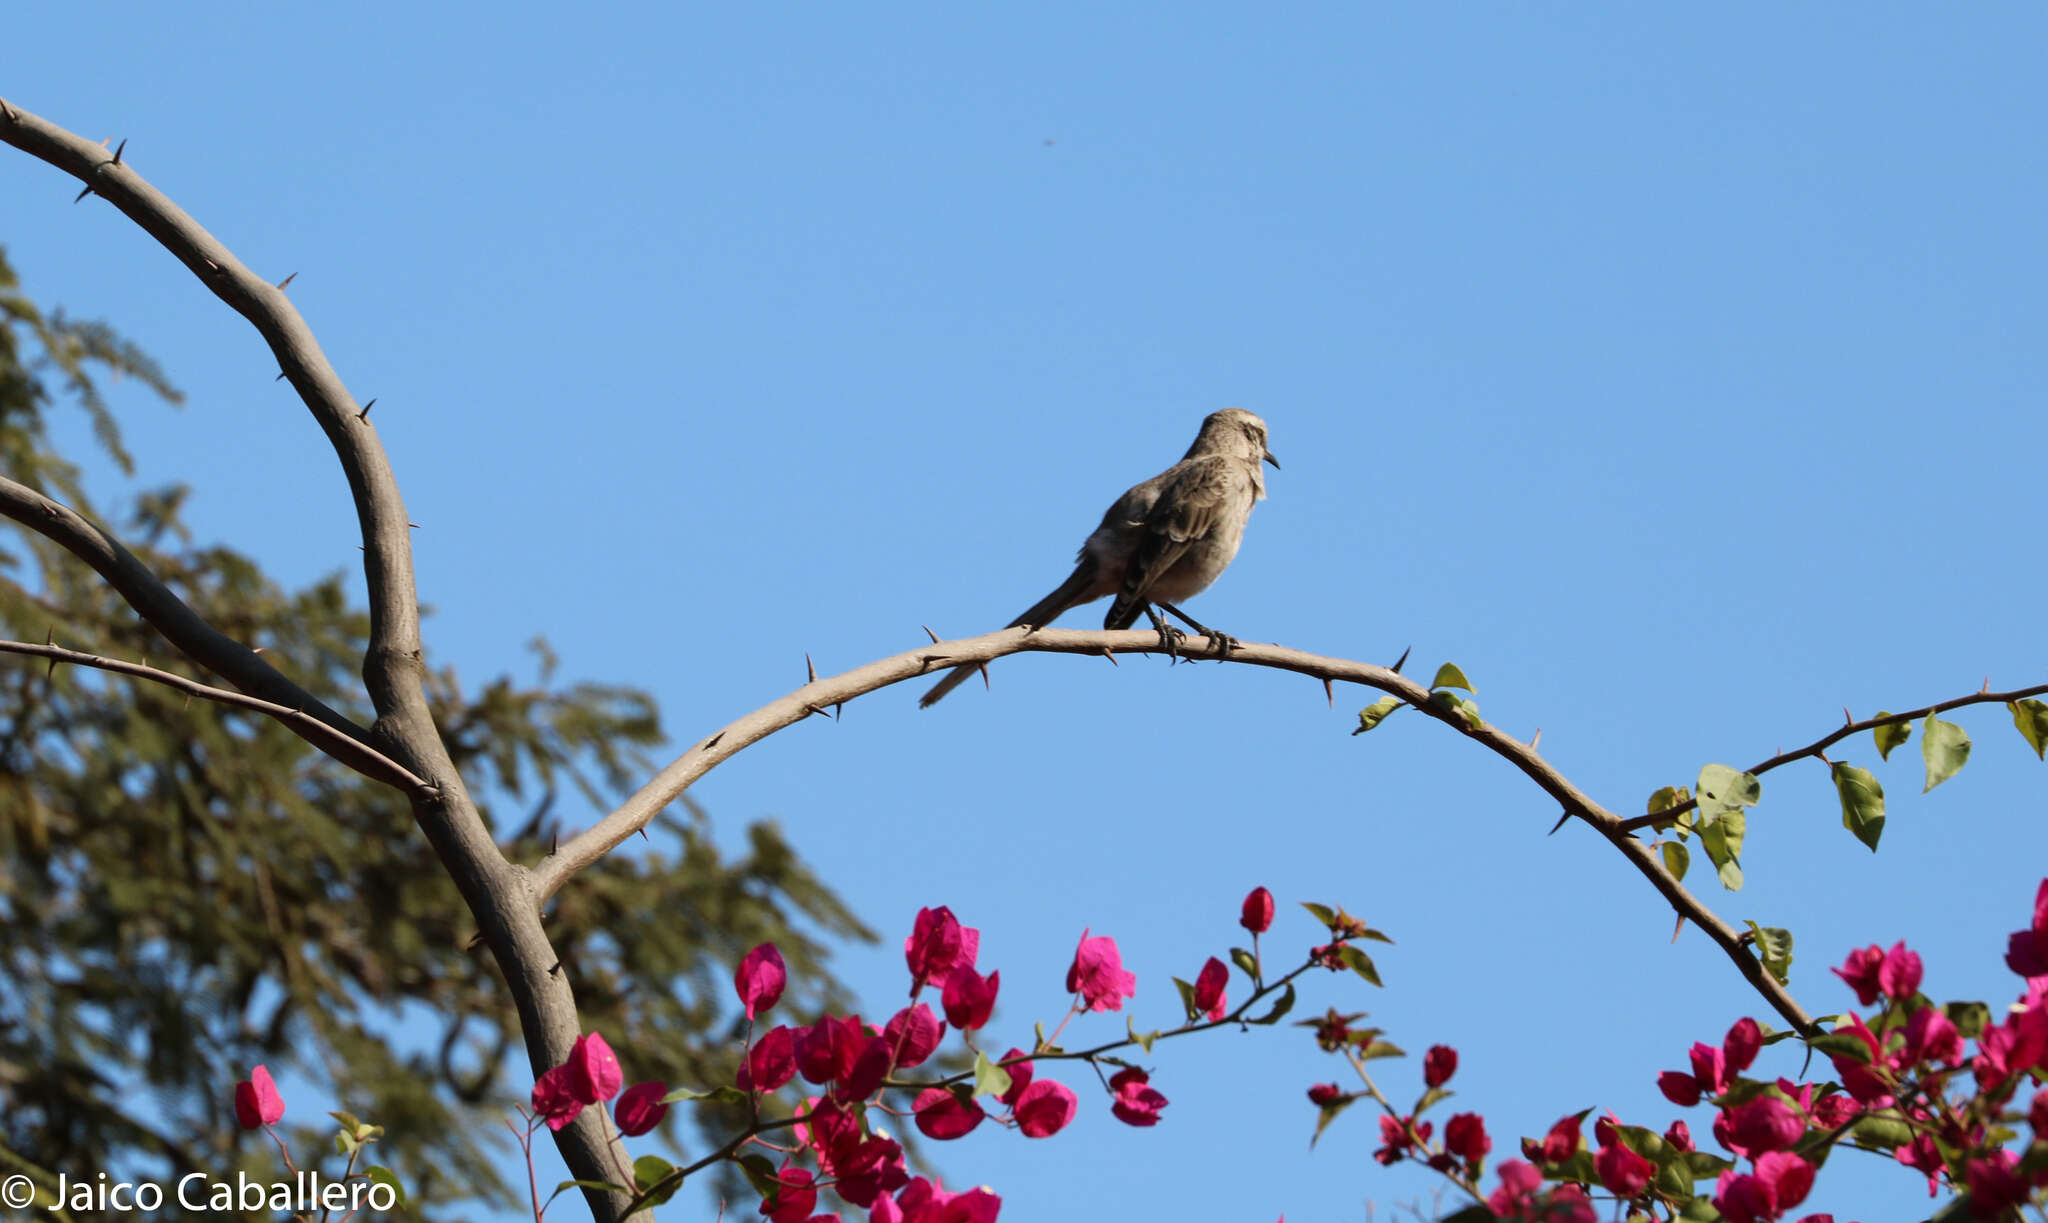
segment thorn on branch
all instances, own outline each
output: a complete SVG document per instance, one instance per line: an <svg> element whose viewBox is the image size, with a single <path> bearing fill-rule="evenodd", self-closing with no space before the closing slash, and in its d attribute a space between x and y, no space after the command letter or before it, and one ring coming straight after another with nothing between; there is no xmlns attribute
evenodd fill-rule
<svg viewBox="0 0 2048 1223"><path fill-rule="evenodd" d="M986 663L978 663L977 666L984 683L985 691L991 690L987 666Z"/></svg>
<svg viewBox="0 0 2048 1223"><path fill-rule="evenodd" d="M208 274L216 277L224 275L224 269L215 261L207 257L204 261L208 270Z"/></svg>
<svg viewBox="0 0 2048 1223"><path fill-rule="evenodd" d="M286 372L281 370L274 380L274 381L284 380L287 376Z"/></svg>
<svg viewBox="0 0 2048 1223"><path fill-rule="evenodd" d="M1547 835L1553 835L1563 827L1569 821L1573 813L1569 810L1565 810Z"/></svg>
<svg viewBox="0 0 2048 1223"><path fill-rule="evenodd" d="M1332 681L1328 676L1322 677L1322 682L1326 695L1326 699L1330 708L1334 710L1334 690Z"/></svg>
<svg viewBox="0 0 2048 1223"><path fill-rule="evenodd" d="M4 99L0 99L0 117L4 117L10 123L18 121L18 114L6 103Z"/></svg>
<svg viewBox="0 0 2048 1223"><path fill-rule="evenodd" d="M559 975L562 967L561 961L557 959L547 972L551 976Z"/></svg>
<svg viewBox="0 0 2048 1223"><path fill-rule="evenodd" d="M1677 915L1673 933L1671 937L1671 942L1675 944L1683 929L1687 919L1683 913Z"/></svg>
<svg viewBox="0 0 2048 1223"><path fill-rule="evenodd" d="M651 843L651 839L646 832L644 825L635 830L642 838L642 839Z"/></svg>
<svg viewBox="0 0 2048 1223"><path fill-rule="evenodd" d="M409 527L415 529L419 529L420 525L419 523L409 521L408 524Z"/></svg>
<svg viewBox="0 0 2048 1223"><path fill-rule="evenodd" d="M841 713L843 706L843 702L836 702L833 708L833 719L836 721L840 720Z"/></svg>
<svg viewBox="0 0 2048 1223"><path fill-rule="evenodd" d="M1845 720L1845 725L1853 725L1854 718L1846 704L1843 708Z"/></svg>
<svg viewBox="0 0 2048 1223"><path fill-rule="evenodd" d="M126 142L124 137L114 151L112 162L110 164L114 166L120 166Z"/></svg>
<svg viewBox="0 0 2048 1223"><path fill-rule="evenodd" d="M1409 657L1412 647L1405 647L1400 657L1390 669L1396 674L1400 674L1405 663Z"/></svg>
<svg viewBox="0 0 2048 1223"><path fill-rule="evenodd" d="M356 415L356 419L361 423L365 423L370 412L377 400L374 398L367 402L363 407Z"/></svg>
<svg viewBox="0 0 2048 1223"><path fill-rule="evenodd" d="M559 851L559 830L556 830L551 836L549 856L554 856Z"/></svg>
<svg viewBox="0 0 2048 1223"><path fill-rule="evenodd" d="M74 205L82 200L92 193L93 189L91 184L87 183L75 197L73 201Z"/></svg>
<svg viewBox="0 0 2048 1223"><path fill-rule="evenodd" d="M707 740L700 746L700 750L709 750L715 747L722 740L724 733L722 729Z"/></svg>
<svg viewBox="0 0 2048 1223"><path fill-rule="evenodd" d="M1529 745L1532 752L1537 750L1543 732L1540 726L1533 735Z"/></svg>
<svg viewBox="0 0 2048 1223"><path fill-rule="evenodd" d="M934 644L938 644L940 640L937 634L927 625L920 625L930 638Z"/></svg>
<svg viewBox="0 0 2048 1223"><path fill-rule="evenodd" d="M1988 675L1984 679L1982 686L1979 691L1980 694L1989 693L1991 689L1991 681Z"/></svg>
<svg viewBox="0 0 2048 1223"><path fill-rule="evenodd" d="M812 703L807 703L804 707L809 713L827 717L831 717L824 709L817 705Z"/></svg>
<svg viewBox="0 0 2048 1223"><path fill-rule="evenodd" d="M1106 659L1111 662L1113 666L1120 666L1113 650L1105 647L1102 652L1102 656Z"/></svg>
<svg viewBox="0 0 2048 1223"><path fill-rule="evenodd" d="M283 290L295 279L298 272L294 271L276 284L276 288Z"/></svg>
<svg viewBox="0 0 2048 1223"><path fill-rule="evenodd" d="M816 682L817 678L815 667L808 652L806 650L805 655L807 670L807 684Z"/></svg>

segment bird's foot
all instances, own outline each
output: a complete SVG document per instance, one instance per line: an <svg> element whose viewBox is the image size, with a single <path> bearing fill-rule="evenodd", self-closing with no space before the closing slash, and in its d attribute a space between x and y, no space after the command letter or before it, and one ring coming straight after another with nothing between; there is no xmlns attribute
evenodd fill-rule
<svg viewBox="0 0 2048 1223"><path fill-rule="evenodd" d="M1179 661L1184 655L1183 647L1188 635L1170 624L1154 609L1147 604L1146 613L1159 637L1159 647L1169 657L1170 663Z"/></svg>
<svg viewBox="0 0 2048 1223"><path fill-rule="evenodd" d="M1197 633L1207 638L1210 644L1210 651L1218 661L1227 659L1241 644L1238 639L1202 624L1171 604L1161 601L1159 606L1181 620ZM1155 623L1164 623L1154 614Z"/></svg>

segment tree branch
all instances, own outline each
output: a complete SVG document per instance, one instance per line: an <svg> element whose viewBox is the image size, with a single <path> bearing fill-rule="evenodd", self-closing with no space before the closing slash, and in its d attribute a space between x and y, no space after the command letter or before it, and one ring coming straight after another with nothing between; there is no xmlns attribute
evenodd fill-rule
<svg viewBox="0 0 2048 1223"><path fill-rule="evenodd" d="M428 781L432 791L413 791L412 812L475 918L516 1002L534 1074L565 1061L579 1027L571 988L546 937L524 873L498 852L436 729L422 684L424 667L408 520L394 474L365 408L359 408L284 291L242 265L224 245L135 171L134 163L28 112L0 101L0 139L81 180L87 193L103 197L158 241L211 291L253 325L333 446L349 484L361 527L371 629L362 675L378 717L371 737L411 773ZM609 1171L610 1122L603 1110L590 1110L555 1135L566 1162L579 1180L604 1181ZM586 1199L600 1221L614 1218L627 1196L586 1190Z"/></svg>
<svg viewBox="0 0 2048 1223"><path fill-rule="evenodd" d="M612 813L566 842L533 868L533 891L543 902L570 878L637 831L704 774L748 746L807 717L895 683L961 664L973 665L1023 651L1097 655L1162 652L1156 632L1012 628L968 639L923 646L834 676L818 679L728 724L681 754ZM1624 830L1622 819L1582 792L1531 748L1484 721L1470 727L1458 714L1430 700L1430 690L1386 667L1243 641L1229 654L1228 662L1296 672L1324 680L1353 682L1386 692L1509 761L1566 809L1599 832L1684 916L1721 948L1758 993L1792 1026L1803 1033L1819 1030L1783 985L1771 977L1737 932L1670 874L1657 854ZM1199 657L1210 642L1190 637L1182 652Z"/></svg>
<svg viewBox="0 0 2048 1223"><path fill-rule="evenodd" d="M180 675L139 664L68 649L61 646L0 640L0 653L46 658L156 682L187 694L227 706L251 710L273 718L329 756L369 778L402 790L428 789L428 784L359 739L337 730L308 713L226 689L212 687Z"/></svg>
<svg viewBox="0 0 2048 1223"><path fill-rule="evenodd" d="M1809 757L1820 757L1828 747L1850 736L1882 726L1913 722L1931 714L1982 703L2008 703L2048 693L2048 683L2001 693L1990 692L1988 682L1976 693L1935 703L1909 712L1882 715L1861 721L1851 721L1804 747L1775 755L1749 770L1752 775L1759 775L1796 760ZM1662 811L1631 818L1622 822L1623 831L1632 831L1670 822L1680 815L1697 807L1696 797Z"/></svg>

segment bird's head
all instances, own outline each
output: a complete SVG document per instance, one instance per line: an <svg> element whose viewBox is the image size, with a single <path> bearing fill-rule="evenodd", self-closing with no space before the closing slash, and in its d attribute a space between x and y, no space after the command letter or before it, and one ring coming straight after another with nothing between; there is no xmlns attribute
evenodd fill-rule
<svg viewBox="0 0 2048 1223"><path fill-rule="evenodd" d="M1279 470L1280 465L1268 446L1267 424L1256 414L1241 408L1231 407L1213 413L1205 419L1193 450L1222 450L1267 463Z"/></svg>

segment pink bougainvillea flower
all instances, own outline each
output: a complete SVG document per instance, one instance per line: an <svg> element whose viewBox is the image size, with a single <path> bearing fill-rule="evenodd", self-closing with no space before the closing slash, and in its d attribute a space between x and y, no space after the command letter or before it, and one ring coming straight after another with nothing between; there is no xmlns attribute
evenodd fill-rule
<svg viewBox="0 0 2048 1223"><path fill-rule="evenodd" d="M1523 1139L1523 1154L1531 1160L1546 1163L1560 1163L1571 1158L1579 1150L1581 1142L1581 1118L1575 1114L1559 1119L1540 1142Z"/></svg>
<svg viewBox="0 0 2048 1223"><path fill-rule="evenodd" d="M1106 936L1091 938L1085 928L1075 958L1066 978L1067 991L1082 996L1084 1009L1093 1011L1122 1010L1122 999L1135 995L1135 975L1123 968L1119 950L1113 938Z"/></svg>
<svg viewBox="0 0 2048 1223"><path fill-rule="evenodd" d="M1274 897L1269 890L1262 886L1252 890L1243 901L1240 924L1255 936L1270 929L1275 913Z"/></svg>
<svg viewBox="0 0 2048 1223"><path fill-rule="evenodd" d="M1194 1009L1212 1021L1221 1021L1226 1013L1226 989L1229 977L1227 966L1213 956L1207 959L1195 982L1194 991Z"/></svg>
<svg viewBox="0 0 2048 1223"><path fill-rule="evenodd" d="M1884 952L1875 945L1849 952L1842 966L1830 970L1854 989L1860 1006L1872 1006L1882 992L1878 980L1878 971L1884 959Z"/></svg>
<svg viewBox="0 0 2048 1223"><path fill-rule="evenodd" d="M1514 1217L1522 1206L1529 1204L1532 1195L1542 1184L1542 1174L1531 1164L1517 1160L1507 1160L1498 1169L1499 1185L1487 1200L1488 1206L1500 1217Z"/></svg>
<svg viewBox="0 0 2048 1223"><path fill-rule="evenodd" d="M1908 950L1902 941L1895 944L1883 957L1878 966L1877 977L1879 988L1888 996L1895 999L1909 999L1918 991L1923 975L1923 965L1920 955Z"/></svg>
<svg viewBox="0 0 2048 1223"><path fill-rule="evenodd" d="M1424 1084L1430 1088L1440 1087L1452 1077L1458 1066L1458 1053L1454 1048L1443 1045L1434 1045L1425 1054L1423 1065Z"/></svg>
<svg viewBox="0 0 2048 1223"><path fill-rule="evenodd" d="M629 1137L643 1135L658 1126L667 1114L669 1107L663 1100L668 1090L666 1083L657 1081L641 1082L626 1089L619 1096L614 1109L614 1118L621 1132Z"/></svg>
<svg viewBox="0 0 2048 1223"><path fill-rule="evenodd" d="M1002 1103L1014 1109L1023 1092L1034 1080L1035 1068L1033 1061L1025 1057L1022 1050L1012 1047L997 1061L1011 1077L1011 1087L999 1097Z"/></svg>
<svg viewBox="0 0 2048 1223"><path fill-rule="evenodd" d="M1115 1097L1111 1112L1119 1119L1135 1127L1148 1127L1156 1124L1164 1107L1168 1104L1168 1099L1149 1085L1147 1072L1133 1067L1122 1070L1111 1078L1109 1085Z"/></svg>
<svg viewBox="0 0 2048 1223"><path fill-rule="evenodd" d="M781 996L787 983L787 971L780 953L771 941L757 946L743 957L735 972L734 980L736 991L745 1008L746 1017L750 1020L774 1006Z"/></svg>
<svg viewBox="0 0 2048 1223"><path fill-rule="evenodd" d="M1939 1006L1925 1005L1913 1013L1906 1025L1904 1043L1899 1055L1901 1067L1929 1060L1952 1066L1962 1061L1963 1047L1960 1032Z"/></svg>
<svg viewBox="0 0 2048 1223"><path fill-rule="evenodd" d="M1839 1024L1834 1031L1857 1036L1869 1051L1869 1064L1843 1054L1832 1054L1830 1058L1842 1085L1858 1103L1870 1108L1886 1108L1893 1103L1891 1083L1877 1067L1883 1064L1878 1040L1858 1015L1851 1014L1847 1022Z"/></svg>
<svg viewBox="0 0 2048 1223"><path fill-rule="evenodd" d="M1728 1223L1773 1223L1785 1211L1797 1206L1805 1199L1813 1182L1814 1168L1799 1156L1783 1151L1766 1154L1757 1160L1755 1174L1739 1174L1731 1169L1721 1174L1713 1201Z"/></svg>
<svg viewBox="0 0 2048 1223"><path fill-rule="evenodd" d="M927 1004L919 1003L900 1011L885 1025L884 1034L896 1051L896 1065L905 1068L916 1067L928 1059L942 1041L944 1026Z"/></svg>
<svg viewBox="0 0 2048 1223"><path fill-rule="evenodd" d="M1445 1126L1444 1145L1446 1150L1474 1166L1492 1150L1492 1142L1485 1129L1482 1116L1472 1113L1460 1113L1450 1117Z"/></svg>
<svg viewBox="0 0 2048 1223"><path fill-rule="evenodd" d="M1403 1159L1418 1142L1426 1142L1432 1132L1433 1124L1425 1121L1418 1125L1413 1116L1399 1117L1383 1115L1379 1118L1382 1146L1373 1153L1374 1160L1388 1166Z"/></svg>
<svg viewBox="0 0 2048 1223"><path fill-rule="evenodd" d="M1691 1153L1695 1148L1688 1125L1683 1119L1674 1121L1664 1135L1666 1141L1678 1151Z"/></svg>
<svg viewBox="0 0 2048 1223"><path fill-rule="evenodd" d="M962 965L954 968L946 979L942 995L942 1001L948 1023L962 1032L980 1029L989 1019L999 991L1000 972L992 972L985 979L971 966Z"/></svg>
<svg viewBox="0 0 2048 1223"><path fill-rule="evenodd" d="M1642 1194L1656 1172L1656 1165L1619 1141L1601 1148L1594 1158L1595 1172L1604 1187L1620 1199L1632 1199Z"/></svg>
<svg viewBox="0 0 2048 1223"><path fill-rule="evenodd" d="M1310 1102L1319 1106L1328 1106L1347 1097L1338 1083L1329 1082L1312 1085L1306 1093Z"/></svg>
<svg viewBox="0 0 2048 1223"><path fill-rule="evenodd" d="M1894 1149L1893 1155L1898 1162L1921 1172L1927 1177L1929 1197L1935 1196L1945 1164L1942 1156L1931 1135L1923 1133L1915 1136L1912 1142Z"/></svg>
<svg viewBox="0 0 2048 1223"><path fill-rule="evenodd" d="M960 924L948 907L941 906L935 909L922 907L914 920L912 933L905 941L906 962L913 979L912 992L913 996L929 981L943 982L954 969L961 966L972 967L978 958L979 931Z"/></svg>
<svg viewBox="0 0 2048 1223"><path fill-rule="evenodd" d="M849 1072L864 1046L868 1034L858 1015L837 1017L826 1015L807 1027L796 1030L794 1050L798 1070L807 1082L820 1084L832 1081Z"/></svg>
<svg viewBox="0 0 2048 1223"><path fill-rule="evenodd" d="M576 1098L589 1105L601 1104L616 1095L622 1086L622 1072L616 1055L600 1033L592 1032L577 1037L566 1064L569 1088Z"/></svg>
<svg viewBox="0 0 2048 1223"><path fill-rule="evenodd" d="M813 1176L807 1169L786 1166L778 1174L779 1185L771 1195L763 1200L758 1212L774 1223L802 1223L810 1217L817 1203L817 1191L812 1186Z"/></svg>
<svg viewBox="0 0 2048 1223"><path fill-rule="evenodd" d="M1787 1151L1776 1151L1764 1155L1756 1160L1756 1174L1770 1186L1778 1211L1789 1210L1801 1204L1810 1192L1816 1174L1813 1166L1800 1156Z"/></svg>
<svg viewBox="0 0 2048 1223"><path fill-rule="evenodd" d="M869 1223L995 1223L1002 1199L986 1188L978 1188L954 1194L919 1176L913 1180L892 1200L877 1201Z"/></svg>
<svg viewBox="0 0 2048 1223"><path fill-rule="evenodd" d="M1077 1111L1076 1095L1062 1084L1051 1080L1038 1080L1030 1083L1020 1095L1014 1107L1014 1114L1019 1129L1026 1137L1040 1138L1054 1135L1071 1122Z"/></svg>
<svg viewBox="0 0 2048 1223"><path fill-rule="evenodd" d="M1679 1071L1662 1071L1657 1078L1657 1085L1661 1093L1672 1103L1681 1107L1691 1107L1698 1104L1701 1098L1700 1088L1693 1075Z"/></svg>
<svg viewBox="0 0 2048 1223"><path fill-rule="evenodd" d="M2044 879L2037 891L2030 929L2013 933L2009 939L2006 963L2013 972L2030 979L2048 977L2048 879Z"/></svg>
<svg viewBox="0 0 2048 1223"><path fill-rule="evenodd" d="M559 1131L579 1115L586 1104L574 1093L567 1066L557 1066L546 1071L537 1078L530 1098L535 1115L545 1122L551 1130Z"/></svg>
<svg viewBox="0 0 2048 1223"><path fill-rule="evenodd" d="M1725 1073L1732 1076L1750 1068L1762 1044L1762 1034L1760 1026L1753 1018L1745 1017L1733 1024L1725 1036L1722 1048Z"/></svg>
<svg viewBox="0 0 2048 1223"><path fill-rule="evenodd" d="M783 1025L778 1025L758 1037L737 1074L736 1083L743 1091L774 1091L790 1081L796 1073L793 1030Z"/></svg>
<svg viewBox="0 0 2048 1223"><path fill-rule="evenodd" d="M238 1124L245 1129L254 1129L274 1124L284 1115L285 1105L266 1066L259 1063L252 1071L250 1078L236 1083L233 1099Z"/></svg>
<svg viewBox="0 0 2048 1223"><path fill-rule="evenodd" d="M1972 1211L1978 1218L1996 1218L2027 1203L2030 1198L2029 1180L2017 1171L2017 1158L2012 1151L2001 1149L1988 1156L1970 1160L1965 1171Z"/></svg>
<svg viewBox="0 0 2048 1223"><path fill-rule="evenodd" d="M894 1139L878 1136L864 1136L856 1127L852 1139L819 1153L821 1168L834 1179L834 1188L840 1197L858 1206L871 1208L887 1194L904 1187L909 1180L901 1146Z"/></svg>
<svg viewBox="0 0 2048 1223"><path fill-rule="evenodd" d="M1805 1120L1784 1101L1771 1096L1760 1096L1744 1104L1725 1110L1717 1117L1713 1128L1716 1139L1725 1147L1741 1156L1754 1157L1763 1153L1788 1149L1805 1133Z"/></svg>
<svg viewBox="0 0 2048 1223"><path fill-rule="evenodd" d="M914 1101L915 1123L920 1132L936 1140L950 1140L964 1136L978 1126L986 1115L979 1104L971 1098L963 1099L948 1089L935 1087L921 1092Z"/></svg>
<svg viewBox="0 0 2048 1223"><path fill-rule="evenodd" d="M1851 1096L1840 1091L1822 1097L1815 1102L1811 1110L1814 1122L1818 1128L1830 1130L1839 1128L1861 1113L1863 1107Z"/></svg>
<svg viewBox="0 0 2048 1223"><path fill-rule="evenodd" d="M865 1099L878 1090L892 1064L893 1046L885 1036L871 1036L863 1042L851 1066L839 1076L831 1094L842 1102L851 1103Z"/></svg>

